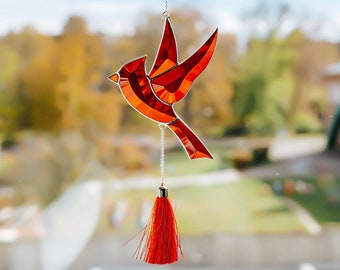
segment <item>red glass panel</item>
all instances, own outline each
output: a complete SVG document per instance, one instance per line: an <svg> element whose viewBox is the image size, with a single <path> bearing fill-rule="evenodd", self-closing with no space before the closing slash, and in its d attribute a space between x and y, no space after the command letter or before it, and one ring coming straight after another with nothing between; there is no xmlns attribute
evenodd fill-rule
<svg viewBox="0 0 340 270"><path fill-rule="evenodd" d="M172 123L168 124L169 128L173 131L180 140L181 141L184 148L185 148L190 159L204 158L208 158L212 159L213 158L205 146L200 140L180 118Z"/></svg>
<svg viewBox="0 0 340 270"><path fill-rule="evenodd" d="M158 122L167 123L175 120L177 117L174 112L173 107L162 102L154 95L152 91L147 77L145 71L145 61L146 57L144 57L134 60L124 65L119 72L120 76L120 83L121 92L132 107L145 116L153 120Z"/></svg>
<svg viewBox="0 0 340 270"><path fill-rule="evenodd" d="M188 92L193 82L198 76L206 67L210 60L213 54L216 43L217 37L217 29L204 44L190 57L182 63L170 70L150 79L154 90L157 96L163 101L171 104L177 102L183 98Z"/></svg>
<svg viewBox="0 0 340 270"><path fill-rule="evenodd" d="M162 38L157 54L155 61L149 75L151 78L157 76L162 73L177 65L177 47L176 42L172 28L170 23L168 19L165 20L165 25Z"/></svg>

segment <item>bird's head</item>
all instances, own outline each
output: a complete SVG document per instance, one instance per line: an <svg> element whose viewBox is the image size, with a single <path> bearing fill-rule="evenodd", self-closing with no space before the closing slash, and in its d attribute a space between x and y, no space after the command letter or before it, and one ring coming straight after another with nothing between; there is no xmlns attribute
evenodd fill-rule
<svg viewBox="0 0 340 270"><path fill-rule="evenodd" d="M143 57L138 58L131 61L122 66L117 72L109 76L108 79L109 79L118 84L120 84L121 81L125 81L128 80L128 79L132 73L141 73L138 71L143 70L144 72L144 68L146 57L147 56L143 56Z"/></svg>

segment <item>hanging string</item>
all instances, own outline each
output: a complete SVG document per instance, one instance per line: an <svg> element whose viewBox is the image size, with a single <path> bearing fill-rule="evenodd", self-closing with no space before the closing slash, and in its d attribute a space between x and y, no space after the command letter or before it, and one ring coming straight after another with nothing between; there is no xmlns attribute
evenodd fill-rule
<svg viewBox="0 0 340 270"><path fill-rule="evenodd" d="M165 185L164 184L165 172L165 145L164 141L166 125L162 123L159 123L160 133L161 134L160 139L160 166L161 182L161 186Z"/></svg>
<svg viewBox="0 0 340 270"><path fill-rule="evenodd" d="M164 13L163 11L162 18L165 19L166 19L170 17L168 10L168 2L169 1L165 0L164 5Z"/></svg>

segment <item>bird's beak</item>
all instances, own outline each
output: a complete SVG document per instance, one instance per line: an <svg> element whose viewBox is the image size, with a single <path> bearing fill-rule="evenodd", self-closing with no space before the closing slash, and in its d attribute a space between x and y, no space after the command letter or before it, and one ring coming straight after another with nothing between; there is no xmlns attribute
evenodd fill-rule
<svg viewBox="0 0 340 270"><path fill-rule="evenodd" d="M119 81L119 74L118 73L114 73L114 74L108 77L108 78L116 83L120 82Z"/></svg>

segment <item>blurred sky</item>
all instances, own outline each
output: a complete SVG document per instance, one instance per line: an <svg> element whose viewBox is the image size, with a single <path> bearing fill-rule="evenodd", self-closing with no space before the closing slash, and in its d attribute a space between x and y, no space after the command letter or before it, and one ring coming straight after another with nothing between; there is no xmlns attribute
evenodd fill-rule
<svg viewBox="0 0 340 270"><path fill-rule="evenodd" d="M107 34L112 34L133 33L135 24L149 12L153 12L161 14L164 10L164 0L0 0L0 35L5 35L9 30L18 31L25 25L31 25L41 32L47 34L56 34L60 33L65 22L70 15L81 15L87 20L90 30L95 32L100 31ZM221 32L232 32L239 36L246 32L242 23L246 11L252 9L259 1L266 1L272 6L282 3L287 3L292 9L291 23L286 26L286 32L297 24L303 24L304 28L318 38L336 41L340 40L340 0L168 0L169 12L184 5L200 10L212 28L218 26Z"/></svg>

